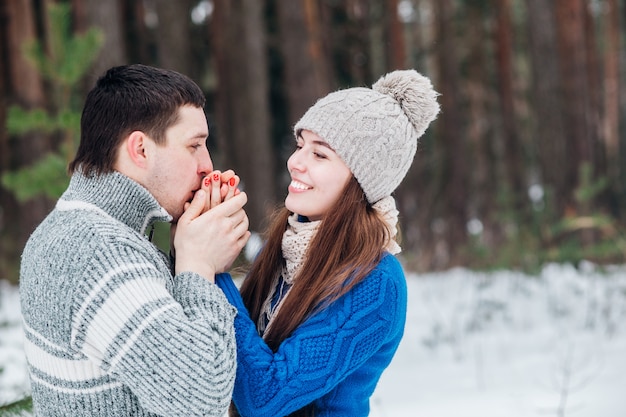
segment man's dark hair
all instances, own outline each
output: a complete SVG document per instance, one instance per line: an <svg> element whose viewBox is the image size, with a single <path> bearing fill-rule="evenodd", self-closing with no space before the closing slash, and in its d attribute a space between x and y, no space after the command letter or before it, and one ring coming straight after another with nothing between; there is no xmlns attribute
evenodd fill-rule
<svg viewBox="0 0 626 417"><path fill-rule="evenodd" d="M79 169L86 174L101 174L112 172L119 145L125 136L134 131L143 131L158 144L164 143L166 130L178 121L180 107L186 105L204 108L205 97L199 86L188 77L177 72L138 64L112 67L99 78L95 86L89 93L86 99L81 118L81 139L75 159L70 163L68 169L70 174Z"/></svg>

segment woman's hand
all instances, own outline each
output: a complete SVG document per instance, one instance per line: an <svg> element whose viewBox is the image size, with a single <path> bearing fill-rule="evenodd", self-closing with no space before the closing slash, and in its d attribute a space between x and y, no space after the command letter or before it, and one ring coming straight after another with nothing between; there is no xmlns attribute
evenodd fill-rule
<svg viewBox="0 0 626 417"><path fill-rule="evenodd" d="M222 173L217 169L203 178L201 187L206 193L206 198L203 213L213 208L236 195L242 193L238 188L241 179L235 174L233 170L228 170ZM174 244L174 240L176 232L176 224L172 223L170 231L170 258L176 258L176 252ZM191 203L187 202L183 208L186 212Z"/></svg>
<svg viewBox="0 0 626 417"><path fill-rule="evenodd" d="M206 199L204 211L207 211L217 206L225 201L240 193L238 187L240 179L232 170L228 170L223 173L217 170L215 170L205 177L203 179L201 188L206 192Z"/></svg>
<svg viewBox="0 0 626 417"><path fill-rule="evenodd" d="M209 198L204 190L198 190L191 203L180 218L175 229L173 245L176 249L175 274L187 271L196 272L213 282L215 274L226 271L244 247L250 236L248 229L249 222L243 207L247 201L246 193L240 193L209 210L205 210L205 205Z"/></svg>

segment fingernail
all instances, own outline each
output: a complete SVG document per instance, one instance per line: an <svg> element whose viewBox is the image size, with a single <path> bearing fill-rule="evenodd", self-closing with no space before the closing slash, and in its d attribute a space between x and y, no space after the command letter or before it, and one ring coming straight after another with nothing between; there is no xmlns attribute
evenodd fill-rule
<svg viewBox="0 0 626 417"><path fill-rule="evenodd" d="M210 185L211 181L211 179L207 177L207 178L204 179L204 184L207 188Z"/></svg>
<svg viewBox="0 0 626 417"><path fill-rule="evenodd" d="M220 177L219 174L215 173L214 175L213 173L213 180L215 181L219 181Z"/></svg>
<svg viewBox="0 0 626 417"><path fill-rule="evenodd" d="M235 186L235 179L234 177L229 180L229 184L231 187Z"/></svg>

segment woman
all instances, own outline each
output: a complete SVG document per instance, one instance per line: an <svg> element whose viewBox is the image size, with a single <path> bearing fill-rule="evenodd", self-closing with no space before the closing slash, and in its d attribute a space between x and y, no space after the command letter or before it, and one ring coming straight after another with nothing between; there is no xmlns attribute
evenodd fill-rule
<svg viewBox="0 0 626 417"><path fill-rule="evenodd" d="M398 214L392 194L408 171L416 151L418 139L438 113L437 95L428 79L412 70L393 72L380 79L372 88L354 88L331 93L311 107L295 126L296 148L286 164L292 179L284 208L277 212L267 232L267 242L253 263L240 292L226 274L215 280L238 311L235 323L237 344L238 366L233 401L241 416L366 416L369 412L369 400L384 369L389 365L403 334L406 312L406 282L400 263L394 256L400 249L395 240Z"/></svg>

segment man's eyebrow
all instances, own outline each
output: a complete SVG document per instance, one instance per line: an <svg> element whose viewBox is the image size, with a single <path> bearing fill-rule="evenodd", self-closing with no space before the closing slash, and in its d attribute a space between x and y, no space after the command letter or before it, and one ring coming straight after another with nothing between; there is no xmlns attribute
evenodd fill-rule
<svg viewBox="0 0 626 417"><path fill-rule="evenodd" d="M198 139L206 140L208 138L208 134L205 132L197 132L189 137L188 140L190 141Z"/></svg>

